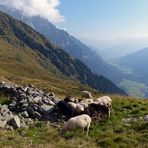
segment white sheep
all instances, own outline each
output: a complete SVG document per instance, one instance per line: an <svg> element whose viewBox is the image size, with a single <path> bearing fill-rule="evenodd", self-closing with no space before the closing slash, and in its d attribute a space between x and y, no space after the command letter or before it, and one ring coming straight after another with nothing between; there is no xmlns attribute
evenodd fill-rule
<svg viewBox="0 0 148 148"><path fill-rule="evenodd" d="M93 99L93 98L90 92L88 91L82 91L81 94L81 99L84 98L88 98Z"/></svg>
<svg viewBox="0 0 148 148"><path fill-rule="evenodd" d="M68 102L68 106L70 109L75 110L76 106L76 103L70 102Z"/></svg>
<svg viewBox="0 0 148 148"><path fill-rule="evenodd" d="M97 103L101 105L103 105L110 108L112 107L112 101L110 97L108 96L105 96L101 97L95 100L95 103Z"/></svg>
<svg viewBox="0 0 148 148"><path fill-rule="evenodd" d="M86 99L81 101L80 102L80 103L84 103L88 105L94 102L93 99Z"/></svg>
<svg viewBox="0 0 148 148"><path fill-rule="evenodd" d="M75 111L80 113L84 111L85 110L83 105L78 103L76 105Z"/></svg>
<svg viewBox="0 0 148 148"><path fill-rule="evenodd" d="M66 133L68 131L74 130L75 129L79 129L77 128L82 129L84 130L86 127L87 131L87 135L88 135L89 129L91 123L91 119L89 115L85 114L81 115L80 115L69 119L61 130L60 132L62 135Z"/></svg>
<svg viewBox="0 0 148 148"><path fill-rule="evenodd" d="M108 116L110 117L111 112L112 108L112 101L110 97L108 96L104 96L102 97L101 97L95 100L95 103L98 104L105 106L109 108L109 111Z"/></svg>

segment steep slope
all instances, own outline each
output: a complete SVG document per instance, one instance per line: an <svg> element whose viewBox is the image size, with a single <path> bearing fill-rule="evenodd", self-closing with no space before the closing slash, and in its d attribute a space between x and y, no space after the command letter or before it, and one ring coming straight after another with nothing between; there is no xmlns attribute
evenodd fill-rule
<svg viewBox="0 0 148 148"><path fill-rule="evenodd" d="M86 64L92 71L93 72L100 75L104 75L115 83L119 82L121 78L120 75L120 71L116 68L115 67L110 65L103 60L96 52L92 50L87 46L80 41L63 30L61 30L55 27L55 26L45 19L38 16L34 17L27 17L22 14L18 11L14 9L10 9L3 6L0 6L0 10L1 9L11 15L21 20L26 23L30 26L34 28L34 29L42 34L47 38L51 40L59 46L69 54L74 57L80 60Z"/></svg>
<svg viewBox="0 0 148 148"><path fill-rule="evenodd" d="M2 12L0 12L0 38L17 48L21 47L25 48L26 47L32 49L32 51L36 53L42 60L43 61L39 64L47 70L52 68L52 67L61 73L67 76L78 80L82 83L87 85L104 93L122 94L125 95L125 93L117 87L110 81L104 77L102 76L98 76L93 74L90 69L87 68L83 63L78 60L71 57L65 52L55 45L53 44L43 36L34 30L30 27L20 21L14 19L10 17Z"/></svg>

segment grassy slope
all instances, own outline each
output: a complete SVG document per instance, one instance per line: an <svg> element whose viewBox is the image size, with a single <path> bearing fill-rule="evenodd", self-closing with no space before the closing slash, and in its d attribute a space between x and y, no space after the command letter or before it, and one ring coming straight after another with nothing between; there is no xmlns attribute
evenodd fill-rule
<svg viewBox="0 0 148 148"><path fill-rule="evenodd" d="M66 148L75 147L73 148L82 147L86 147L90 148L97 147L116 148L120 147L133 148L148 148L148 123L144 123L143 121L139 121L131 124L131 126L125 126L120 119L135 116L143 116L148 113L148 100L135 99L131 98L126 98L118 96L112 96L113 102L113 111L111 119L105 119L100 122L93 122L88 137L84 136L86 135L85 131L83 134L79 129L76 133L72 132L68 132L64 137L59 136L58 130L59 128L52 126L47 126L46 123L36 123L35 125L31 125L29 130L24 130L20 129L17 131L0 131L0 147L19 147L23 148L31 146L32 147L47 147L56 148L61 147ZM59 124L59 126L63 126L63 124ZM99 94L94 97L100 96Z"/></svg>
<svg viewBox="0 0 148 148"><path fill-rule="evenodd" d="M33 83L33 84L42 89L53 91L58 93L59 94L68 94L75 93L81 90L86 89L91 89L81 84L77 81L73 81L65 77L56 70L55 70L54 66L49 62L51 61L45 61L34 52L30 49L26 47L14 47L10 44L1 39L0 40L0 80L5 80L9 82L13 82L19 84ZM42 66L42 62L44 65L48 63L48 70L47 70Z"/></svg>

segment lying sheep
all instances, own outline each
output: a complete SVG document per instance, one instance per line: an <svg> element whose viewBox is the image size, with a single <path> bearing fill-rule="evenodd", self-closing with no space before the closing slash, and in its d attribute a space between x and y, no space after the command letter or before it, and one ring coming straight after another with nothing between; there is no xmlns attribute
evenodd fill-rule
<svg viewBox="0 0 148 148"><path fill-rule="evenodd" d="M84 115L80 115L69 119L61 130L60 132L62 135L66 133L66 132L71 130L78 129L79 128L84 130L86 127L87 131L87 135L88 135L89 129L91 123L91 119L89 115L83 114Z"/></svg>
<svg viewBox="0 0 148 148"><path fill-rule="evenodd" d="M88 91L82 91L81 94L81 100L82 98L89 99L87 98L93 99L93 98L90 92Z"/></svg>

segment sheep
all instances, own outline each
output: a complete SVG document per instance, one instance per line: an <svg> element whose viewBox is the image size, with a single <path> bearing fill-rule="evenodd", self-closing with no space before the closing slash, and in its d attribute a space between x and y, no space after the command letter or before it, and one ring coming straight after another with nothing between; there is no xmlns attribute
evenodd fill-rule
<svg viewBox="0 0 148 148"><path fill-rule="evenodd" d="M75 111L79 112L83 112L84 110L84 106L78 103L77 105L76 103L76 106Z"/></svg>
<svg viewBox="0 0 148 148"><path fill-rule="evenodd" d="M88 98L93 99L93 98L90 92L88 91L82 91L81 94L81 99L84 98Z"/></svg>
<svg viewBox="0 0 148 148"><path fill-rule="evenodd" d="M65 97L64 101L67 102L75 102L75 98L71 96L66 96L68 97Z"/></svg>
<svg viewBox="0 0 148 148"><path fill-rule="evenodd" d="M70 117L72 117L73 111L73 110L74 109L70 108L70 104L69 106L68 103L64 101L59 101L61 102L57 103L57 107L59 112L60 112L60 114Z"/></svg>
<svg viewBox="0 0 148 148"><path fill-rule="evenodd" d="M91 119L89 115L85 114L81 115L78 116L74 117L73 117L69 119L61 130L60 133L62 135L66 133L68 131L74 130L80 128L78 129L83 129L83 131L86 127L87 131L87 134L86 135L88 136L89 129L91 124Z"/></svg>
<svg viewBox="0 0 148 148"><path fill-rule="evenodd" d="M96 105L97 104L100 104L101 105L109 108L108 116L109 118L111 113L112 107L112 101L110 97L108 96L104 96L102 97L101 97L95 100Z"/></svg>
<svg viewBox="0 0 148 148"><path fill-rule="evenodd" d="M93 99L86 99L81 101L80 102L80 103L84 103L88 105L94 102Z"/></svg>
<svg viewBox="0 0 148 148"><path fill-rule="evenodd" d="M93 103L91 104L90 104L88 109L89 111L89 113L92 117L93 114L97 112L97 113L101 113L101 115L109 114L108 115L110 118L110 108L106 106L99 104Z"/></svg>
<svg viewBox="0 0 148 148"><path fill-rule="evenodd" d="M68 102L67 104L69 105L67 106L73 110L77 109L76 108L76 104L72 102Z"/></svg>
<svg viewBox="0 0 148 148"><path fill-rule="evenodd" d="M95 100L95 102L101 105L103 105L109 107L111 110L112 108L112 101L110 97L108 96L105 96L101 97Z"/></svg>

